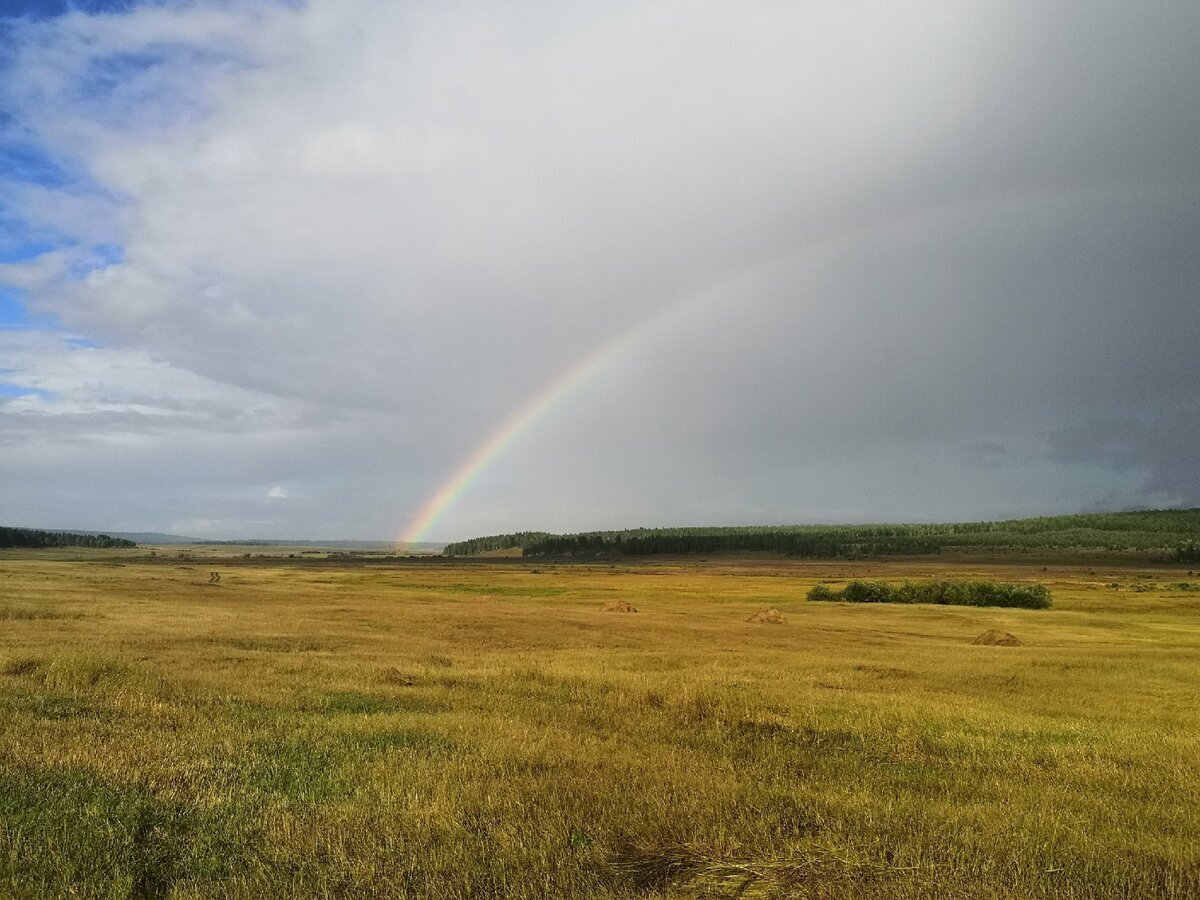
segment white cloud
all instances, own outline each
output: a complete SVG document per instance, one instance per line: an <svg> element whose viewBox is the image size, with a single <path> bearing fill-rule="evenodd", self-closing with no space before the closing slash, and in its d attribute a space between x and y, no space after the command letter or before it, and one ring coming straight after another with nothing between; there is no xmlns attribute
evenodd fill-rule
<svg viewBox="0 0 1200 900"><path fill-rule="evenodd" d="M299 427L305 422L305 405L214 381L173 364L142 349L99 347L80 343L74 336L52 330L0 330L0 359L4 360L2 381L35 389L36 393L0 404L0 421L5 422L4 434L11 439L24 426L36 427L54 421L56 427L70 427L70 420L87 429L86 423L121 422L117 429L124 433L152 432L166 427L230 433Z"/></svg>
<svg viewBox="0 0 1200 900"><path fill-rule="evenodd" d="M286 490L279 486L274 486L268 490L267 495L270 498L280 499L287 498L289 495Z"/></svg>

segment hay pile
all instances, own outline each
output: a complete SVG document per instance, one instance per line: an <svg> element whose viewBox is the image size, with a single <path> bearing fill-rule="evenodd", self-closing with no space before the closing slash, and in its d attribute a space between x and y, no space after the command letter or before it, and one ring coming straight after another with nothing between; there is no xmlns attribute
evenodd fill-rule
<svg viewBox="0 0 1200 900"><path fill-rule="evenodd" d="M621 613L636 613L638 610L629 602L622 600L611 600L604 603L602 607L602 612Z"/></svg>
<svg viewBox="0 0 1200 900"><path fill-rule="evenodd" d="M990 629L980 635L972 641L972 645L1006 646L1022 646L1022 642L1010 633L994 629Z"/></svg>
<svg viewBox="0 0 1200 900"><path fill-rule="evenodd" d="M395 667L389 667L382 670L379 674L379 680L384 683L398 686L409 687L416 686L417 682L417 678L414 674L407 672Z"/></svg>
<svg viewBox="0 0 1200 900"><path fill-rule="evenodd" d="M763 608L758 611L747 620L748 622L762 624L784 624L785 620L783 614L777 608Z"/></svg>

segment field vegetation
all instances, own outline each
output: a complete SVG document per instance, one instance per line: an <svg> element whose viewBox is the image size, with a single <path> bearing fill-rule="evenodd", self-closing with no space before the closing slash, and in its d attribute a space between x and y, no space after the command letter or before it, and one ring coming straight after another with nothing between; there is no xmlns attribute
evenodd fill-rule
<svg viewBox="0 0 1200 900"><path fill-rule="evenodd" d="M379 564L205 558L202 565L130 551L0 552L0 896L19 898L695 898L1195 897L1200 894L1200 733L1194 687L1200 682L1200 596L1186 567L1152 569L741 560L565 565L516 560ZM818 582L838 591L851 580L922 583L953 578L1047 585L1055 596L1052 610L806 602ZM974 646L971 641L990 628L1017 635L1024 646ZM762 624L746 621L765 606L782 613Z"/></svg>

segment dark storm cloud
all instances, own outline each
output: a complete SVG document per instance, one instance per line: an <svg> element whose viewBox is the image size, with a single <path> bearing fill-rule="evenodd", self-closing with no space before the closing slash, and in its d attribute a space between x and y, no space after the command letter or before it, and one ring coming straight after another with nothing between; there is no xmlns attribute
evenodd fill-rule
<svg viewBox="0 0 1200 900"><path fill-rule="evenodd" d="M1133 472L1142 476L1140 491L1147 498L1154 498L1167 505L1200 506L1200 412L1200 404L1193 403L1176 409L1172 415L1150 415L1144 418L1086 422L1048 435L1049 459L1065 465L1091 465L1119 472Z"/></svg>

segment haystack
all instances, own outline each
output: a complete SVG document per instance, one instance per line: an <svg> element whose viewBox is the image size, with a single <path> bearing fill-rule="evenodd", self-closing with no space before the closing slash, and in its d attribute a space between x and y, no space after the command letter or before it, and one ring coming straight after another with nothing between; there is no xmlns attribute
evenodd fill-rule
<svg viewBox="0 0 1200 900"><path fill-rule="evenodd" d="M638 610L629 602L622 600L611 600L604 603L602 607L602 612L625 613L636 613Z"/></svg>
<svg viewBox="0 0 1200 900"><path fill-rule="evenodd" d="M1016 637L1010 633L994 629L990 629L980 635L971 642L975 645L1004 646L1022 646L1022 642Z"/></svg>
<svg viewBox="0 0 1200 900"><path fill-rule="evenodd" d="M785 620L783 614L777 608L763 608L758 611L747 620L749 622L763 624L784 624Z"/></svg>

